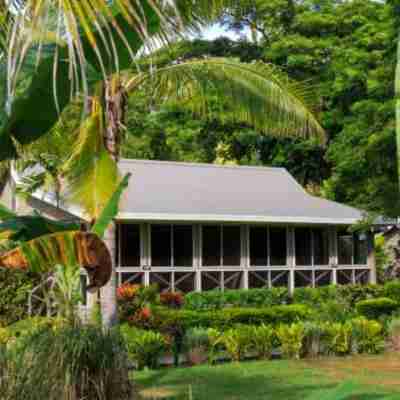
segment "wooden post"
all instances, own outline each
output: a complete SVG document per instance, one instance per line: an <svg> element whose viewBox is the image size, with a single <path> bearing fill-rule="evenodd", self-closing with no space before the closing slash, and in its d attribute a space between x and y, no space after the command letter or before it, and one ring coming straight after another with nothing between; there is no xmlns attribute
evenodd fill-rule
<svg viewBox="0 0 400 400"><path fill-rule="evenodd" d="M330 228L329 243L330 255L329 259L329 263L332 269L332 283L333 285L337 285L337 271L338 259L337 238L337 231L336 227L332 227Z"/></svg>
<svg viewBox="0 0 400 400"><path fill-rule="evenodd" d="M109 328L114 325L118 322L118 312L116 295L117 281L117 277L115 265L115 261L116 231L116 227L114 221L107 230L105 234L104 242L105 242L110 252L112 261L112 272L110 280L101 290L101 299L102 319L104 327Z"/></svg>
<svg viewBox="0 0 400 400"><path fill-rule="evenodd" d="M370 279L369 279L371 284L376 284L377 282L376 266L375 253L374 240L374 236L373 232L369 232L368 234L367 232L367 247L368 251L367 262L370 273L369 272Z"/></svg>
<svg viewBox="0 0 400 400"><path fill-rule="evenodd" d="M287 265L289 269L289 295L293 295L295 287L295 267L296 263L295 258L295 233L294 228L287 227Z"/></svg>

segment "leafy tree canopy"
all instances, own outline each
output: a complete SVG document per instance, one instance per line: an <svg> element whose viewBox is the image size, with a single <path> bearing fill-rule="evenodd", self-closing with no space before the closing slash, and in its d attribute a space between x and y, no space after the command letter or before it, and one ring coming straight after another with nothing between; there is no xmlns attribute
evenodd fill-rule
<svg viewBox="0 0 400 400"><path fill-rule="evenodd" d="M328 145L323 150L312 140L295 140L266 137L246 126L217 120L199 121L181 104L157 107L157 99L153 99L150 113L143 93L131 99L135 104L128 113L128 139L124 151L126 157L147 158L285 166L304 185L315 193L370 211L397 216L400 210L397 192L394 98L394 79L397 33L396 2L377 2L373 0L342 1L338 0L273 0L266 2L262 0L240 0L220 21L227 28L241 32L250 29L253 38L234 42L224 37L211 42L200 40L182 42L167 53L163 53L166 58L179 60L191 57L217 56L234 57L243 61L262 60L279 66L294 79L308 81L320 96L321 121L329 137ZM214 107L225 107L219 103Z"/></svg>

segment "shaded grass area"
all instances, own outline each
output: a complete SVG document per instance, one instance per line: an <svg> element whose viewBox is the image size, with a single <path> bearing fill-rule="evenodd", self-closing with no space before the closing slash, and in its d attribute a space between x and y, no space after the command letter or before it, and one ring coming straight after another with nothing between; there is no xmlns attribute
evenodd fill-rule
<svg viewBox="0 0 400 400"><path fill-rule="evenodd" d="M138 385L143 399L155 399L232 400L246 399L253 400L274 400L278 399L295 400L400 400L400 358L393 356L380 356L378 357L357 357L334 359L327 359L304 361L275 361L232 363L214 366L205 365L191 368L165 369L135 373L135 380Z"/></svg>

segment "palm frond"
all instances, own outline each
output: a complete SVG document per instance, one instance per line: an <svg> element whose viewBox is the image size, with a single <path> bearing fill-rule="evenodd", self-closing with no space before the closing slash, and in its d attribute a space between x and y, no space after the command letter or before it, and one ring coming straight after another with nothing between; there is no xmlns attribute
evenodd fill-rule
<svg viewBox="0 0 400 400"><path fill-rule="evenodd" d="M137 74L126 82L126 91L131 92L144 85L148 85L153 97L162 101L173 101L185 104L197 114L210 118L219 118L249 124L264 133L279 136L318 137L323 144L325 137L324 132L314 114L315 99L309 89L303 84L291 81L284 73L273 66L260 62L248 64L233 60L221 58L210 58L173 64L145 73ZM221 107L218 111L211 107L210 99Z"/></svg>
<svg viewBox="0 0 400 400"><path fill-rule="evenodd" d="M13 96L15 78L29 50L33 45L41 47L50 37L56 43L65 43L67 48L67 57L69 64L69 76L74 81L75 91L82 91L88 95L87 67L90 62L94 62L104 77L119 70L120 53L121 47L125 47L132 63L138 49L152 37L165 41L183 30L197 27L201 23L205 23L222 12L228 1L216 0L194 2L187 0L118 0L111 2L107 0L25 0L21 6L15 8L9 29L10 33L4 41L7 48L9 57L8 69L10 84L9 96ZM55 66L59 57L55 55Z"/></svg>
<svg viewBox="0 0 400 400"><path fill-rule="evenodd" d="M115 191L119 182L119 176L117 166L111 155L107 150L104 143L105 131L103 119L103 110L100 101L94 97L91 115L84 121L80 127L78 140L70 158L66 161L64 168L66 178L68 182L67 195L72 201L80 205L91 219L97 219L100 215L105 206Z"/></svg>
<svg viewBox="0 0 400 400"><path fill-rule="evenodd" d="M127 188L131 174L126 174L119 184L117 188L102 211L101 214L90 231L95 233L102 238L107 228L118 212L119 203L124 190Z"/></svg>
<svg viewBox="0 0 400 400"><path fill-rule="evenodd" d="M88 273L90 284L90 288L99 288L107 283L111 275L112 263L110 254L105 244L98 236L93 233L74 231L71 231L41 236L33 240L21 243L17 248L4 253L0 254L0 267L11 269L29 270L37 273L44 274L52 272L57 265L80 267L85 268Z"/></svg>

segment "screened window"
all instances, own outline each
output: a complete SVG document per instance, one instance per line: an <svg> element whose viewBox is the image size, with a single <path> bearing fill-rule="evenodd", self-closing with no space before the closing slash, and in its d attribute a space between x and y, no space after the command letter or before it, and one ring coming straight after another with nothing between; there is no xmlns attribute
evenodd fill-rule
<svg viewBox="0 0 400 400"><path fill-rule="evenodd" d="M354 263L357 265L366 265L367 263L368 248L367 247L367 235L365 234L354 234Z"/></svg>
<svg viewBox="0 0 400 400"><path fill-rule="evenodd" d="M268 261L268 227L250 227L250 266L267 266L269 262Z"/></svg>
<svg viewBox="0 0 400 400"><path fill-rule="evenodd" d="M240 266L241 250L241 231L240 226L226 226L222 228L223 232L222 236L223 244L223 266Z"/></svg>
<svg viewBox="0 0 400 400"><path fill-rule="evenodd" d="M240 226L203 226L202 235L202 266L239 266L241 263L241 231Z"/></svg>
<svg viewBox="0 0 400 400"><path fill-rule="evenodd" d="M132 224L120 224L119 227L119 235L120 257L120 265L124 267L140 267L140 226Z"/></svg>
<svg viewBox="0 0 400 400"><path fill-rule="evenodd" d="M314 261L314 265L329 265L329 231L326 229L319 228L321 229L313 229L313 243Z"/></svg>
<svg viewBox="0 0 400 400"><path fill-rule="evenodd" d="M286 234L287 236L286 228L274 227L270 227L269 230L270 252L270 266L286 266L287 248L287 241Z"/></svg>
<svg viewBox="0 0 400 400"><path fill-rule="evenodd" d="M219 266L221 262L221 226L203 226L202 231L202 265L207 266Z"/></svg>
<svg viewBox="0 0 400 400"><path fill-rule="evenodd" d="M312 265L312 256L311 252L312 248L311 235L311 229L307 228L295 228L295 245L296 265L301 266L308 266Z"/></svg>
<svg viewBox="0 0 400 400"><path fill-rule="evenodd" d="M352 265L353 263L353 236L352 234L347 232L348 231L339 231L338 234L338 261L340 265Z"/></svg>
<svg viewBox="0 0 400 400"><path fill-rule="evenodd" d="M193 267L193 242L192 225L173 225L173 256L174 266L185 267Z"/></svg>
<svg viewBox="0 0 400 400"><path fill-rule="evenodd" d="M167 267L173 266L184 267L193 267L193 242L192 225L151 225L151 248L152 266Z"/></svg>
<svg viewBox="0 0 400 400"><path fill-rule="evenodd" d="M171 240L171 225L151 225L151 256L152 266L171 266L171 257L172 253L171 248L172 241Z"/></svg>

